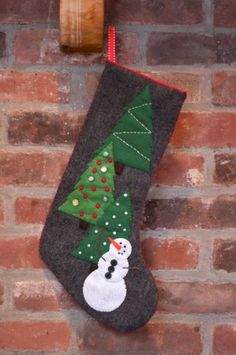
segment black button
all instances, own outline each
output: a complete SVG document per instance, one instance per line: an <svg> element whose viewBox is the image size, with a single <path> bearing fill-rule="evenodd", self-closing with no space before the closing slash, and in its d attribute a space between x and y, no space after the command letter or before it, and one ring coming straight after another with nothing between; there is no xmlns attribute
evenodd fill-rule
<svg viewBox="0 0 236 355"><path fill-rule="evenodd" d="M117 261L114 259L112 260L110 261L112 262L110 262L112 266L116 266L117 265Z"/></svg>
<svg viewBox="0 0 236 355"><path fill-rule="evenodd" d="M108 271L112 273L112 271L113 273L115 269L114 266L109 266L108 269Z"/></svg>
<svg viewBox="0 0 236 355"><path fill-rule="evenodd" d="M105 278L110 279L112 277L111 273L108 272L105 274Z"/></svg>

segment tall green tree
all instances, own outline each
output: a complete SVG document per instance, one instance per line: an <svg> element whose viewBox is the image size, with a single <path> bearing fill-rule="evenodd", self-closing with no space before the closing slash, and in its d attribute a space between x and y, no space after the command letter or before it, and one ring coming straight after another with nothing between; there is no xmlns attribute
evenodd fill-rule
<svg viewBox="0 0 236 355"><path fill-rule="evenodd" d="M118 123L113 129L111 135L107 138L106 143L113 141L113 149L115 161L131 167L143 170L149 173L153 146L153 116L151 95L149 83L134 99L128 106Z"/></svg>

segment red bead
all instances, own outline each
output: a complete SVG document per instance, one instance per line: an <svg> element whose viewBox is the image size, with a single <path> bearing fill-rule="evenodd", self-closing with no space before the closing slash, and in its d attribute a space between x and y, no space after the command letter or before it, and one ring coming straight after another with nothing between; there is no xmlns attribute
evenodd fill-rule
<svg viewBox="0 0 236 355"><path fill-rule="evenodd" d="M104 183L106 183L107 179L106 178L102 178L101 181Z"/></svg>
<svg viewBox="0 0 236 355"><path fill-rule="evenodd" d="M80 190L84 190L84 186L80 186L79 188Z"/></svg>
<svg viewBox="0 0 236 355"><path fill-rule="evenodd" d="M96 173L97 171L96 167L95 169L94 167L92 170L92 173Z"/></svg>
<svg viewBox="0 0 236 355"><path fill-rule="evenodd" d="M97 218L97 214L95 213L93 213L92 216L92 218Z"/></svg>
<svg viewBox="0 0 236 355"><path fill-rule="evenodd" d="M108 160L109 164L110 163L113 161L111 157L109 157Z"/></svg>
<svg viewBox="0 0 236 355"><path fill-rule="evenodd" d="M86 195L85 193L83 196L84 199L87 199L88 197L87 193Z"/></svg>
<svg viewBox="0 0 236 355"><path fill-rule="evenodd" d="M96 163L97 165L101 165L102 163L101 159L100 161L99 159Z"/></svg>
<svg viewBox="0 0 236 355"><path fill-rule="evenodd" d="M99 203L97 203L96 206L97 210L98 209L101 207Z"/></svg>
<svg viewBox="0 0 236 355"><path fill-rule="evenodd" d="M80 215L81 217L85 215L85 213L84 212L80 212Z"/></svg>
<svg viewBox="0 0 236 355"><path fill-rule="evenodd" d="M97 187L96 189L96 186L92 186L91 189L92 191L96 191Z"/></svg>
<svg viewBox="0 0 236 355"><path fill-rule="evenodd" d="M111 191L110 190L110 188L109 187L105 187L104 191L105 190L107 192Z"/></svg>

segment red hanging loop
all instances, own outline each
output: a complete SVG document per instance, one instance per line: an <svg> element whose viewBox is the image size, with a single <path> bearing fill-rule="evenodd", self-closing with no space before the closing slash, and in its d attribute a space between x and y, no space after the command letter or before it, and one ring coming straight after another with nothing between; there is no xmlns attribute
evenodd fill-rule
<svg viewBox="0 0 236 355"><path fill-rule="evenodd" d="M116 61L116 31L114 26L109 26L108 31L108 61L115 63Z"/></svg>

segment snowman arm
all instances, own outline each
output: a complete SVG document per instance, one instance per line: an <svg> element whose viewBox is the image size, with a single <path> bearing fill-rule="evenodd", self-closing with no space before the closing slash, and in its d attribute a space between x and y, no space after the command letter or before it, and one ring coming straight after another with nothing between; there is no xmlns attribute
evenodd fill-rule
<svg viewBox="0 0 236 355"><path fill-rule="evenodd" d="M103 263L107 261L107 258L109 255L108 251L107 253L103 254L100 258L98 262L98 265L101 261Z"/></svg>

